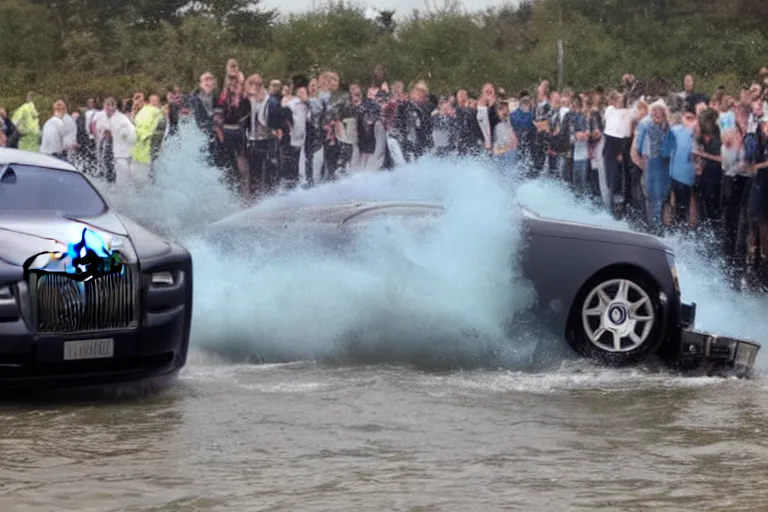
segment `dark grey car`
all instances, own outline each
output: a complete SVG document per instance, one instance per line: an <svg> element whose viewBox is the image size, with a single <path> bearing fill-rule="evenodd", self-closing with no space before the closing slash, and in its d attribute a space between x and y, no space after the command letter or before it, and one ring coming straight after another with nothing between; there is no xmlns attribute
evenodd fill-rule
<svg viewBox="0 0 768 512"><path fill-rule="evenodd" d="M0 394L11 390L56 389L174 377L186 364L192 316L192 259L190 253L178 244L162 238L115 212L86 176L68 163L49 156L0 147Z"/></svg>
<svg viewBox="0 0 768 512"><path fill-rule="evenodd" d="M644 234L548 219L523 209L526 243L521 262L524 277L532 283L537 297L534 313L547 328L566 341L580 355L614 367L638 364L653 355L678 368L712 374L734 374L744 376L751 372L760 345L754 341L720 337L693 330L696 306L682 303L673 251L657 238ZM262 236L296 221L330 247L343 248L354 236L355 227L386 217L396 217L429 228L430 220L439 218L445 210L441 204L416 202L363 202L264 211L257 209L246 210L210 225L207 236L221 244L231 243L234 234L248 232Z"/></svg>

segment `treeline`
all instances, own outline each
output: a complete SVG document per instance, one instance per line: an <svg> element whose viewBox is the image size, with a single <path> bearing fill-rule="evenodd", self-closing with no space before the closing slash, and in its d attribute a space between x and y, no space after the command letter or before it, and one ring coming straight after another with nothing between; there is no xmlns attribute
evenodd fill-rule
<svg viewBox="0 0 768 512"><path fill-rule="evenodd" d="M188 90L202 71L209 70L221 77L227 58L235 57L247 73L259 71L265 78L289 78L293 73L327 69L339 70L343 80L369 80L375 64L385 63L391 77L410 81L424 77L435 90L449 90L461 86L478 90L484 80L494 81L512 91L530 87L542 77L557 78L557 39L564 41L564 82L576 88L615 84L626 71L646 80L656 74L679 86L684 73L695 73L700 87L726 86L733 89L753 77L768 61L768 0L530 0L481 12L468 12L448 3L407 13L382 12L377 20L369 20L362 9L340 3L309 13L284 17L262 8L256 0L0 0L0 103L15 109L29 89L36 91L42 103L60 96L79 103L89 96L128 95L135 90L156 91L177 84Z"/></svg>

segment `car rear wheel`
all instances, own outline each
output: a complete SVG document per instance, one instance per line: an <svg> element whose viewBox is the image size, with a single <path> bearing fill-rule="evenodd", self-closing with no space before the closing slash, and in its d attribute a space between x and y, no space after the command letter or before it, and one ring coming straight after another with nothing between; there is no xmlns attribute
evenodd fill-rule
<svg viewBox="0 0 768 512"><path fill-rule="evenodd" d="M663 319L660 311L658 289L645 279L635 276L618 275L614 276L604 276L587 286L576 302L578 316L574 319L570 342L581 355L614 366L622 366L639 362L657 349L661 341Z"/></svg>

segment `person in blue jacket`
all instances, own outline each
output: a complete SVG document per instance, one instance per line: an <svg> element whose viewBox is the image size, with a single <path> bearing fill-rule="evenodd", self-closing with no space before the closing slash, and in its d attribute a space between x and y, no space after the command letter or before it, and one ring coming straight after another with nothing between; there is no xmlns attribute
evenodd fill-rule
<svg viewBox="0 0 768 512"><path fill-rule="evenodd" d="M533 110L530 96L526 91L520 92L519 106L510 115L511 124L518 141L517 156L517 161L523 164L523 169L531 170L532 165L532 151L536 136L536 128L534 124L535 116Z"/></svg>
<svg viewBox="0 0 768 512"><path fill-rule="evenodd" d="M668 110L663 100L658 100L650 106L651 121L638 124L638 131L636 141L636 147L641 159L641 167L643 171L643 180L646 188L647 220L650 230L660 232L663 226L663 209L670 192L670 158L674 142L670 128Z"/></svg>
<svg viewBox="0 0 768 512"><path fill-rule="evenodd" d="M676 123L672 126L671 130L674 141L670 164L671 189L674 196L674 208L673 221L674 225L681 228L690 225L690 210L696 167L693 156L695 140L696 115L693 107L686 107L680 123Z"/></svg>

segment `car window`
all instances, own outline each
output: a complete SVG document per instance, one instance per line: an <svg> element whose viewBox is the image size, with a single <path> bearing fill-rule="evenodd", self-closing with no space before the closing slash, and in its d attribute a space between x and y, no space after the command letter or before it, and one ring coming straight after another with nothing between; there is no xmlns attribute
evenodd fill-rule
<svg viewBox="0 0 768 512"><path fill-rule="evenodd" d="M539 213L529 209L528 207L524 206L521 205L521 209L523 213L524 216L529 217L538 218L542 218L542 217Z"/></svg>
<svg viewBox="0 0 768 512"><path fill-rule="evenodd" d="M6 167L0 167L0 211L58 211L67 216L88 217L100 215L107 209L107 205L89 181L80 173L33 166L12 164Z"/></svg>
<svg viewBox="0 0 768 512"><path fill-rule="evenodd" d="M437 207L417 206L392 206L388 207L376 208L364 211L353 215L344 221L346 223L352 223L363 222L388 217L395 217L408 220L414 220L439 216L444 213L442 209Z"/></svg>

